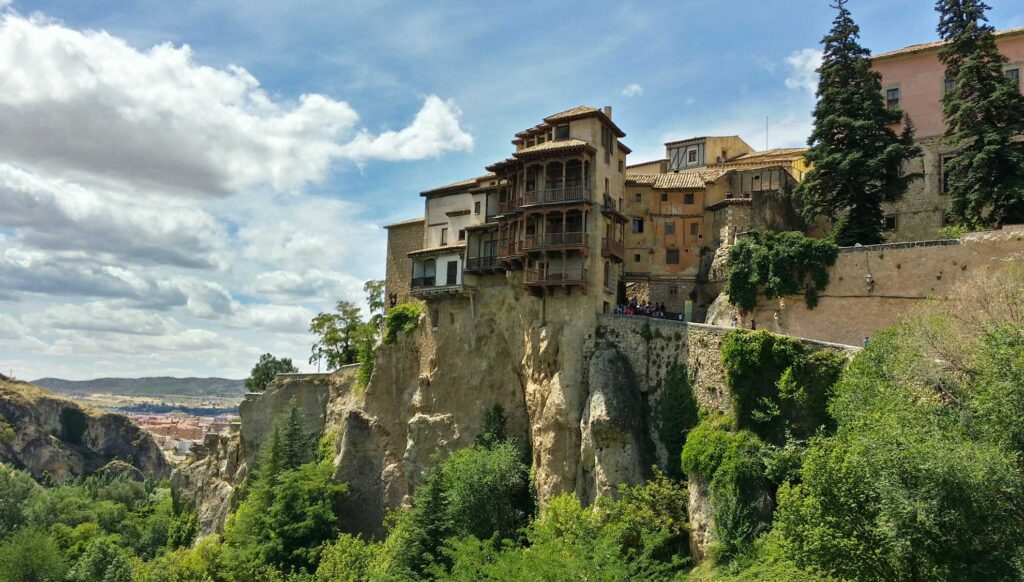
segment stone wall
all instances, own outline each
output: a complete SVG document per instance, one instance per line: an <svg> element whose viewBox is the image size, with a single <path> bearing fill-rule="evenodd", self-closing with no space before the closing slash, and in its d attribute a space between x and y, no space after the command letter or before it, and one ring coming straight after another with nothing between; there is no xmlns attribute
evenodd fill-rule
<svg viewBox="0 0 1024 582"><path fill-rule="evenodd" d="M916 141L923 151L922 156L909 161L904 168L905 172L920 174L920 178L911 182L907 190L899 201L883 204L883 212L887 215L896 215L897 229L885 233L887 242L897 242L938 239L943 223L943 215L949 203L949 196L941 193L942 156L954 150L946 145L940 135Z"/></svg>
<svg viewBox="0 0 1024 582"><path fill-rule="evenodd" d="M828 270L831 280L815 309L807 309L802 295L769 300L762 299L754 312L739 317L742 327L749 327L753 319L759 329L766 329L783 334L851 345L861 345L865 337L897 323L901 317L916 305L929 298L944 300L960 284L970 281L979 281L1003 270L1024 265L1024 227L1016 226L1000 230L967 234L959 241L939 241L877 245L842 249L835 265ZM723 294L709 312L707 323L728 327L733 317L738 315ZM872 287L865 278L870 274Z"/></svg>
<svg viewBox="0 0 1024 582"><path fill-rule="evenodd" d="M385 300L394 295L399 303L418 300L410 297L412 270L412 260L408 257L408 253L423 248L425 223L423 219L416 219L388 226L387 253L385 284Z"/></svg>

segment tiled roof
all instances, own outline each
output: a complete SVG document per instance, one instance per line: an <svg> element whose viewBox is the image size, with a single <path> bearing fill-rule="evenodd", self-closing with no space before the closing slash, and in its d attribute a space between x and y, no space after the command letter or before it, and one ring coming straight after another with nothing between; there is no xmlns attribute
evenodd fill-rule
<svg viewBox="0 0 1024 582"><path fill-rule="evenodd" d="M872 57L875 60L927 51L943 46L947 41L934 41L932 42L915 44L897 50L881 53ZM994 33L997 38L1005 36L1010 36L1018 34L1024 34L1024 27L1019 27L998 31Z"/></svg>
<svg viewBox="0 0 1024 582"><path fill-rule="evenodd" d="M571 139L548 141L532 146L525 148L514 153L515 157L527 156L538 153L547 153L567 150L571 150L588 147L592 147L585 140Z"/></svg>
<svg viewBox="0 0 1024 582"><path fill-rule="evenodd" d="M428 196L458 191L472 186L476 185L479 180L494 178L495 174L489 174L464 180L427 190L421 192L421 196Z"/></svg>
<svg viewBox="0 0 1024 582"><path fill-rule="evenodd" d="M730 205L748 205L752 204L752 199L749 197L736 197L732 198L726 198L708 206L707 207L708 210L715 210L715 209Z"/></svg>
<svg viewBox="0 0 1024 582"><path fill-rule="evenodd" d="M554 114L544 118L544 122L551 124L594 116L598 117L605 123L611 127L618 137L625 137L626 134L600 109L587 106L579 106Z"/></svg>
<svg viewBox="0 0 1024 582"><path fill-rule="evenodd" d="M425 219L423 217L420 217L397 222L383 226L384 229L389 229L391 228L405 226L424 222Z"/></svg>
<svg viewBox="0 0 1024 582"><path fill-rule="evenodd" d="M634 164L630 164L626 166L627 169L635 167L643 166L653 164L657 164L663 162L667 162L668 160L666 157L661 159L653 160L645 162L636 163Z"/></svg>
<svg viewBox="0 0 1024 582"><path fill-rule="evenodd" d="M744 165L764 163L775 163L783 161L790 161L802 158L807 150L807 148L777 148L768 150L743 154L724 163L722 166L728 167L733 164L738 165Z"/></svg>
<svg viewBox="0 0 1024 582"><path fill-rule="evenodd" d="M703 189L708 182L713 182L729 171L716 168L703 168L700 169L660 174L641 174L627 173L627 184L637 186L649 186L653 188L670 190L681 189Z"/></svg>
<svg viewBox="0 0 1024 582"><path fill-rule="evenodd" d="M448 254L461 253L465 250L466 246L463 242L463 244L451 245L421 249L406 253L410 257L418 257L443 254Z"/></svg>
<svg viewBox="0 0 1024 582"><path fill-rule="evenodd" d="M738 138L738 135L731 135L729 136L705 136L693 137L685 139L666 142L664 145L668 147L680 144L692 142L703 141L717 137Z"/></svg>

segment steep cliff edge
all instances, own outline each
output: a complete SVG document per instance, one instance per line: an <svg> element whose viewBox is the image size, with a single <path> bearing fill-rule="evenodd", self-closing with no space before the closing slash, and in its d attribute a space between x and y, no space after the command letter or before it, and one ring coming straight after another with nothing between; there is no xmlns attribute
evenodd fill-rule
<svg viewBox="0 0 1024 582"><path fill-rule="evenodd" d="M170 466L151 436L125 416L101 411L52 394L34 385L0 376L0 461L25 469L38 479L48 474L59 481L74 476L90 474L112 461L122 461L133 466L147 476L162 478L170 475Z"/></svg>

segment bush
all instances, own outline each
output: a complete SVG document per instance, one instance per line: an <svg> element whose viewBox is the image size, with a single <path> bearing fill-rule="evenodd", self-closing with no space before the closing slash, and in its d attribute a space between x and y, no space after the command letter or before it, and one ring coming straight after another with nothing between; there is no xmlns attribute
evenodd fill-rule
<svg viewBox="0 0 1024 582"><path fill-rule="evenodd" d="M318 582L359 582L367 579L370 565L373 559L375 547L354 536L344 534L324 548L320 563L313 578Z"/></svg>
<svg viewBox="0 0 1024 582"><path fill-rule="evenodd" d="M385 329L384 342L387 344L393 344L397 339L398 332L409 332L413 330L417 327L419 318L422 313L422 308L419 304L405 303L389 309L385 316Z"/></svg>
<svg viewBox="0 0 1024 582"><path fill-rule="evenodd" d="M838 253L838 247L833 241L808 238L800 232L764 232L755 230L750 232L729 250L726 292L732 304L746 310L753 310L757 304L757 295L760 290L768 299L799 293L804 293L807 307L812 308L817 305L819 293L830 283L827 268L835 263Z"/></svg>
<svg viewBox="0 0 1024 582"><path fill-rule="evenodd" d="M662 386L660 395L655 403L653 414L653 423L659 439L666 449L667 459L665 470L669 477L676 479L684 478L680 465L680 457L688 433L699 421L697 402L692 391L692 378L684 364L676 363L669 368Z"/></svg>
<svg viewBox="0 0 1024 582"><path fill-rule="evenodd" d="M26 510L41 489L28 473L0 464L0 542L27 522Z"/></svg>
<svg viewBox="0 0 1024 582"><path fill-rule="evenodd" d="M41 529L36 527L26 527L11 535L6 542L0 545L0 580L26 582L55 582L63 580L67 567L64 557L54 540Z"/></svg>

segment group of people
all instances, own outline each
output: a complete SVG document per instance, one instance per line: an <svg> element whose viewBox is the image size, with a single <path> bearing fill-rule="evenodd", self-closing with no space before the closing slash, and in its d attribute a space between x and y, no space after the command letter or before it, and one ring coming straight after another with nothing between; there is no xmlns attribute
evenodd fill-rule
<svg viewBox="0 0 1024 582"><path fill-rule="evenodd" d="M664 303L654 302L656 303L639 303L634 297L625 303L615 306L612 314L619 315L638 315L657 318L668 318L669 316L666 310ZM681 320L684 318L680 312L675 318Z"/></svg>

